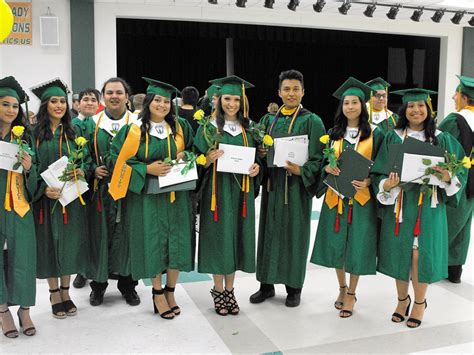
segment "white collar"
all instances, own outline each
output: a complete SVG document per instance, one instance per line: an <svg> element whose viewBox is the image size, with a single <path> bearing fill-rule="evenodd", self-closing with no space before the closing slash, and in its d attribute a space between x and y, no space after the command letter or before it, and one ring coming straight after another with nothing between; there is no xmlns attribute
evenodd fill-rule
<svg viewBox="0 0 474 355"><path fill-rule="evenodd" d="M230 121L226 120L223 128L225 132L226 132L235 137L236 136L240 135L242 132L242 127L239 121ZM217 129L217 124L215 120L211 121L211 122Z"/></svg>
<svg viewBox="0 0 474 355"><path fill-rule="evenodd" d="M169 126L166 121L163 121L158 123L151 121L150 120L150 125L149 134L161 140L162 140L168 137L168 136L171 132L171 130Z"/></svg>
<svg viewBox="0 0 474 355"><path fill-rule="evenodd" d="M470 110L464 109L463 109L457 113L463 116L471 129L472 132L474 132L474 112Z"/></svg>

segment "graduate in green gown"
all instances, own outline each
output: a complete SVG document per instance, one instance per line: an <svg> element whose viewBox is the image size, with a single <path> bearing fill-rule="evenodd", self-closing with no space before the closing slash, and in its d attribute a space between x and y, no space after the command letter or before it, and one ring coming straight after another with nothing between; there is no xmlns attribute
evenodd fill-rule
<svg viewBox="0 0 474 355"><path fill-rule="evenodd" d="M72 119L72 123L77 126L81 127L81 135L88 139L88 148L89 152L94 151L90 148L94 147L90 143L90 139L86 137L83 130L85 125L89 122L96 113L99 107L100 97L100 92L97 90L92 88L88 88L81 91L78 96L78 100L79 100L77 108L78 112L78 116ZM73 286L76 288L82 288L85 284L87 280L83 275L77 274L73 282ZM85 197L88 197L89 194L85 193ZM90 222L89 225L90 228Z"/></svg>
<svg viewBox="0 0 474 355"><path fill-rule="evenodd" d="M105 106L104 110L78 123L82 133L87 138L92 160L90 171L90 182L91 190L88 195L89 202L87 210L90 234L89 252L90 262L85 276L92 280L90 284L91 290L89 302L92 306L98 306L102 304L108 284L109 273L116 273L126 261L121 259L123 241L125 237L121 231L120 219L121 201L115 202L108 192L113 163L110 157L110 148L112 140L123 126L137 122L137 116L128 110L126 105L130 92L129 85L121 78L110 78L104 84L101 90ZM135 289L138 282L132 279L131 274L123 275L119 274L117 284L118 289L129 305L134 306L140 304L140 299ZM83 104L81 99L80 108Z"/></svg>
<svg viewBox="0 0 474 355"><path fill-rule="evenodd" d="M211 146L204 135L219 135L219 144L224 144L251 147L256 147L256 143L249 131L248 103L246 99L245 90L254 86L234 75L210 81L220 87L219 91L220 95L216 107L216 117L208 120L206 126L201 125L196 135L194 146L198 153L206 155L206 162L201 191L201 206L199 234L198 272L213 274L214 284L211 294L213 296L216 313L223 316L230 314L235 315L239 313L239 308L234 293L235 272L239 270L251 273L255 272L255 209L254 200L260 186L255 178L259 173L260 167L256 162L249 167L248 175L244 175L224 172L217 172L218 160L224 152Z"/></svg>
<svg viewBox="0 0 474 355"><path fill-rule="evenodd" d="M30 204L37 185L37 174L35 156L23 150L20 156L23 172L0 170L0 246L3 251L0 255L0 320L4 335L9 338L15 338L19 335L8 306L19 305L18 314L19 321L25 335L30 336L34 335L36 331L29 314L29 307L35 305L36 287L36 239L34 225L33 214ZM28 145L29 150L34 153L34 140L23 124L24 114L20 105L27 101L28 97L14 77L10 76L0 80L0 142L14 143L18 144L19 140Z"/></svg>
<svg viewBox="0 0 474 355"><path fill-rule="evenodd" d="M339 285L339 295L335 303L335 307L340 310L339 317L346 318L351 316L356 299L355 294L360 275L376 274L377 222L377 202L372 192L371 177L367 176L364 180L353 180L352 184L357 194L352 198L341 198L332 190L324 186L319 194L325 193L325 202L322 207L311 262L328 267L335 268ZM365 102L370 98L371 88L351 76L333 95L341 101L334 119L334 127L329 131L330 145L334 150L337 158L345 148L353 148L367 159L374 161L384 135L378 127L370 124ZM329 174L337 176L342 171L337 167L331 167L326 160L322 179ZM348 287L346 283L346 272L350 274L350 281Z"/></svg>
<svg viewBox="0 0 474 355"><path fill-rule="evenodd" d="M466 187L461 195L461 199L457 208L447 205L449 254L448 261L448 280L454 283L461 283L462 266L466 261L470 240L472 215L474 207L474 175L474 168L469 173ZM452 112L439 123L439 130L452 134L461 144L467 156L472 158L474 123L474 77L459 76L460 82L453 97L456 105L456 112Z"/></svg>
<svg viewBox="0 0 474 355"><path fill-rule="evenodd" d="M388 108L388 89L391 85L379 76L365 83L367 85L372 89L372 93L366 105L369 115L369 122L372 124L377 126L382 132L386 133L394 129L398 120L398 116L390 110Z"/></svg>
<svg viewBox="0 0 474 355"><path fill-rule="evenodd" d="M414 289L414 304L407 322L407 327L414 328L420 325L427 305L426 296L428 285L446 277L448 260L447 239L448 230L446 212L446 203L456 205L459 200L466 178L464 169L458 176L452 176L448 170L437 166L433 167L440 175L440 186L423 185L414 183L400 184L400 177L396 172L385 173L391 145L401 144L407 136L442 147L449 153L455 154L458 159L463 159L464 153L461 146L450 134L436 130L430 95L436 92L419 88L393 92L403 95L401 108L399 114L400 118L395 129L387 134L377 156L372 172L374 176L374 186L379 202L383 205L381 235L379 245L377 270L395 279L398 296L398 304L392 316L392 322L403 322L408 315L411 301L408 291L410 278Z"/></svg>
<svg viewBox="0 0 474 355"><path fill-rule="evenodd" d="M71 300L69 295L70 275L84 272L88 262L87 245L88 237L85 203L78 190L78 198L64 207L57 201L61 196L61 189L48 186L41 178L35 195L34 210L37 240L37 278L47 278L50 294L53 317L61 319L77 314L77 308ZM59 79L54 79L48 82L43 83L31 89L34 94L42 101L37 116L38 122L35 128L35 144L37 152L38 170L39 174L43 173L52 164L62 157L72 157L85 142L81 140L71 121L67 99L67 86ZM85 179L90 166L90 157L84 144L81 158L76 159L78 168L67 173L68 178L76 184L81 177Z"/></svg>
<svg viewBox="0 0 474 355"><path fill-rule="evenodd" d="M163 193L148 193L150 184L155 183L158 176L166 176L172 168L165 160L183 158L185 150L190 151L193 143L193 132L189 123L184 119L178 117L171 100L172 94L179 92L176 88L168 84L151 79L144 78L149 84L144 102L144 108L139 117L140 121L122 128L112 142L110 153L115 165L110 185L109 192L115 200L121 199L122 205L121 223L125 237L122 245L118 272L122 275L132 275L133 279L152 278L154 311L165 319L171 319L180 314L181 310L175 301L174 292L180 270L188 272L194 270L194 245L192 209L189 191L175 191ZM165 270L167 274L166 287L162 289L162 274Z"/></svg>
<svg viewBox="0 0 474 355"><path fill-rule="evenodd" d="M320 117L302 107L301 102L305 93L303 76L299 71L289 70L281 73L279 77L279 95L283 101L283 105L276 115L269 113L260 120L269 135L299 135L301 139L308 139L308 161L301 166L288 162L285 168L273 167L266 169L267 178L263 185L258 237L257 260L257 279L261 284L260 290L253 294L250 298L250 303L259 303L275 295L274 284L285 284L288 295L285 304L291 308L300 305L301 290L304 282L309 248L312 205L312 199L315 194L319 180L321 168L323 146L319 139L325 134L325 128ZM272 162L267 161L267 149L259 148L258 152L267 168Z"/></svg>

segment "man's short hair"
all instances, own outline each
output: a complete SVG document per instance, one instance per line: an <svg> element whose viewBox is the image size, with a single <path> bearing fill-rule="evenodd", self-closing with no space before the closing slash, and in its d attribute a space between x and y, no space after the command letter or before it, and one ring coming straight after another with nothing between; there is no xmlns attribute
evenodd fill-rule
<svg viewBox="0 0 474 355"><path fill-rule="evenodd" d="M183 104L190 105L194 107L196 106L199 98L199 92L196 88L192 86L187 86L189 87L185 87L182 91L182 98Z"/></svg>
<svg viewBox="0 0 474 355"><path fill-rule="evenodd" d="M282 82L285 80L296 80L300 81L302 87L304 90L304 82L303 75L300 71L292 69L290 70L284 71L280 73L279 78L279 88L281 88Z"/></svg>
<svg viewBox="0 0 474 355"><path fill-rule="evenodd" d="M143 108L143 103L146 95L142 93L138 93L138 94L133 95L133 99L132 102L135 109L136 110L142 110Z"/></svg>
<svg viewBox="0 0 474 355"><path fill-rule="evenodd" d="M78 100L81 101L84 96L87 95L91 95L95 96L98 102L100 101L100 93L97 89L91 88L86 88L79 93Z"/></svg>
<svg viewBox="0 0 474 355"><path fill-rule="evenodd" d="M109 79L104 83L101 92L103 96L105 92L105 88L107 84L117 82L121 83L123 86L126 94L129 96L131 95L131 89L128 83L123 79L119 77L113 77Z"/></svg>

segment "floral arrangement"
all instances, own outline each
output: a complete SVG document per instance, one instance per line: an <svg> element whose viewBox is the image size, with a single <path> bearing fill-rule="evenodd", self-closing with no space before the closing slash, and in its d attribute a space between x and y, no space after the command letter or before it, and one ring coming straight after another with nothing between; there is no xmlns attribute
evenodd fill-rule
<svg viewBox="0 0 474 355"><path fill-rule="evenodd" d="M21 165L21 162L24 156L25 152L32 156L34 155L34 153L31 149L28 144L23 138L25 127L21 126L14 126L12 129L13 137L14 135L13 143L17 144L19 147L18 161L14 164L13 169L13 170L17 170Z"/></svg>
<svg viewBox="0 0 474 355"><path fill-rule="evenodd" d="M325 145L325 147L323 150L323 156L328 160L329 164L330 167L333 168L337 167L337 160L334 148L330 147L330 136L327 134L320 137L319 141Z"/></svg>

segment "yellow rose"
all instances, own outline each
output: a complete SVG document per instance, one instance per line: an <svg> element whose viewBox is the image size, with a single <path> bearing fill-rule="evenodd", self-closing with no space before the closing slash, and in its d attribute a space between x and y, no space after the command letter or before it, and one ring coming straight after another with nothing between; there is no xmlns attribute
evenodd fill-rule
<svg viewBox="0 0 474 355"><path fill-rule="evenodd" d="M464 168L469 169L471 168L472 164L471 159L468 157L464 157L462 160L462 164Z"/></svg>
<svg viewBox="0 0 474 355"><path fill-rule="evenodd" d="M326 135L321 136L319 140L320 140L320 142L324 144L328 144L330 140L330 136L326 134Z"/></svg>
<svg viewBox="0 0 474 355"><path fill-rule="evenodd" d="M75 142L77 146L82 147L86 145L87 141L84 137L80 136L75 139Z"/></svg>
<svg viewBox="0 0 474 355"><path fill-rule="evenodd" d="M12 133L17 137L19 138L23 135L25 128L22 126L14 126L12 129Z"/></svg>
<svg viewBox="0 0 474 355"><path fill-rule="evenodd" d="M206 156L203 154L199 155L196 159L196 163L199 165L205 165L207 161Z"/></svg>
<svg viewBox="0 0 474 355"><path fill-rule="evenodd" d="M266 146L272 146L273 144L273 138L269 135L265 135L263 138L263 144Z"/></svg>
<svg viewBox="0 0 474 355"><path fill-rule="evenodd" d="M204 111L201 109L197 111L196 111L193 116L194 120L199 121L203 119L205 114L204 115Z"/></svg>

